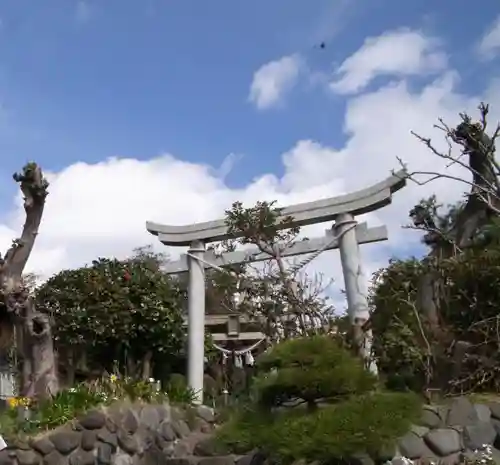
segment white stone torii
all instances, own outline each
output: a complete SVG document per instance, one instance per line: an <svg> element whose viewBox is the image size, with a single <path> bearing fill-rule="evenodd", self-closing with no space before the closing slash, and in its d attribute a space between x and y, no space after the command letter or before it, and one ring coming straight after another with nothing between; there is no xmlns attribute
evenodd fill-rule
<svg viewBox="0 0 500 465"><path fill-rule="evenodd" d="M340 254L349 314L352 323L362 323L369 318L366 279L362 270L359 244L388 240L388 236L386 227L368 228L365 223L352 227L355 216L379 209L391 203L392 194L405 186L407 175L405 170L401 170L385 180L365 189L349 194L316 201L293 205L281 209L279 218L291 217L292 221L286 224L286 227L302 226L330 221L335 221L331 231L327 231L326 237L300 241L283 252L282 256L290 256L313 253L318 250L340 249ZM216 256L213 251L206 251L206 244L236 237L228 234L225 219L180 226L166 225L150 222L146 223L146 229L164 244L170 246L189 246L188 254L183 255L179 260L168 264L165 270L169 275L189 271L188 292L188 384L195 394L195 403L202 403L203 396L205 314L205 269L208 263L221 267L244 262L265 260L271 258L256 249L245 251L235 251Z"/></svg>

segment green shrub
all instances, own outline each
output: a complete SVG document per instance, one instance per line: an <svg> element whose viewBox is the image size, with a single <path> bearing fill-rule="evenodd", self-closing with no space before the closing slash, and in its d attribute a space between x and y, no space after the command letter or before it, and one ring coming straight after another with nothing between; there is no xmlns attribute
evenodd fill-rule
<svg viewBox="0 0 500 465"><path fill-rule="evenodd" d="M89 383L83 383L69 389L61 391L52 398L38 402L29 402L25 399L10 399L11 408L0 415L0 432L5 438L20 433L29 434L51 429L68 422L87 411L100 405L106 405L118 400L124 400L152 402L163 402L167 397L166 393L158 390L156 382L144 381L137 381L127 378L121 378L114 375L108 377L104 377ZM29 417L23 421L19 420L18 406L29 406Z"/></svg>
<svg viewBox="0 0 500 465"><path fill-rule="evenodd" d="M227 448L236 453L241 453L256 448L282 463L290 463L299 459L322 462L350 458L357 454L364 453L376 458L380 452L395 444L397 439L408 431L411 423L417 419L420 412L420 401L413 393L375 393L360 396L307 413L298 409L284 410L273 415L256 410L249 409L241 411L228 421L217 433L216 437L220 448Z"/></svg>
<svg viewBox="0 0 500 465"><path fill-rule="evenodd" d="M89 383L84 383L75 389L88 389L97 394L102 396L107 403L121 399L128 399L132 401L140 401L160 403L167 399L167 394L159 389L156 381L152 379L148 380L138 380L128 377L112 375L109 377L103 377Z"/></svg>
<svg viewBox="0 0 500 465"><path fill-rule="evenodd" d="M133 257L125 260L98 258L91 265L71 270L64 270L44 282L36 291L35 300L40 307L50 309L54 322L53 332L55 348L61 356L61 362L68 363L76 356L75 362L80 362L78 354L85 355L86 365L102 372L111 372L116 369L138 379L142 376L138 371L132 372L131 367L147 357L151 359L151 365L156 372L166 370L174 364L182 351L185 339L182 323L182 303L184 295L177 282L160 270L166 259L148 247L136 249Z"/></svg>
<svg viewBox="0 0 500 465"><path fill-rule="evenodd" d="M370 302L372 308L371 319L373 334L373 347L379 371L384 378L388 389L403 391L409 389L420 393L425 388L426 380L425 366L427 346L426 341L422 338L421 325L426 323L424 316L416 313L417 290L421 277L425 271L425 266L418 260L413 258L406 260L390 260L388 267L380 270L376 273L376 285L372 286Z"/></svg>
<svg viewBox="0 0 500 465"><path fill-rule="evenodd" d="M104 403L108 400L105 392L98 391L87 385L80 385L74 388L62 391L52 398L38 403L29 403L24 401L27 399L12 399L11 408L2 413L0 420L0 430L3 435L8 438L19 433L25 433L29 434L44 430L52 429L73 419L77 416L92 408ZM24 405L29 408L29 417L25 420L20 420L18 408Z"/></svg>
<svg viewBox="0 0 500 465"><path fill-rule="evenodd" d="M277 416L249 405L245 406L240 406L236 409L225 409L225 421L222 427L217 430L215 438L217 444L220 450L227 450L233 453L240 454L244 454L253 449L262 449L269 439L269 434L273 434L275 430L274 425Z"/></svg>
<svg viewBox="0 0 500 465"><path fill-rule="evenodd" d="M496 241L485 247L471 248L453 257L429 263L415 259L405 260L391 260L388 267L379 271L371 291L371 320L374 339L373 346L379 370L386 381L387 388L421 392L430 386L440 388L443 393L480 392L498 392L500 388L500 374L490 368L500 365L500 337L497 331L498 317L498 302L500 298L500 247ZM423 276L430 273L437 280L441 281L436 300L439 312L439 331L435 332L420 308L418 291ZM467 347L466 353L456 359L450 349Z"/></svg>
<svg viewBox="0 0 500 465"><path fill-rule="evenodd" d="M171 376L167 384L166 389L167 395L170 402L182 404L191 404L194 398L194 393L188 386L187 381L184 375L176 373L171 375Z"/></svg>
<svg viewBox="0 0 500 465"><path fill-rule="evenodd" d="M376 378L364 368L362 361L340 345L338 341L328 336L314 336L287 340L273 347L271 351L260 356L257 361L257 368L261 373L256 381L255 386L259 404L263 407L278 406L293 399L300 399L306 402L310 407L314 407L317 401L321 399L332 401L337 401L345 399L354 394L361 394L373 390L376 385Z"/></svg>
<svg viewBox="0 0 500 465"><path fill-rule="evenodd" d="M182 374L178 373L175 373L171 374L168 380L167 386L172 388L173 389L183 389L187 388L188 385L186 377Z"/></svg>

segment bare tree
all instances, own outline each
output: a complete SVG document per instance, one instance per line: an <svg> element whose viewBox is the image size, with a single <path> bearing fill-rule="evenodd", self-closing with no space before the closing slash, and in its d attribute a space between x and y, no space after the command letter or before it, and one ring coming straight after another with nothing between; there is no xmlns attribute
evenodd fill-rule
<svg viewBox="0 0 500 465"><path fill-rule="evenodd" d="M440 251L448 255L461 250L469 245L473 240L479 229L490 221L492 217L500 215L500 185L499 181L500 167L495 158L495 142L500 133L500 125L498 125L491 136L487 134L489 106L481 102L479 107L480 115L480 120L474 123L468 114L460 114L462 121L456 128L450 128L441 118L435 127L443 131L448 147L446 152L437 150L430 139L411 132L427 146L435 156L447 161L447 169L453 165L458 165L471 174L471 178L459 177L446 172L418 171L408 172L408 178L420 185L424 185L439 179L448 179L462 183L469 191L466 201L456 216L453 229L449 235L453 247ZM421 205L413 209L411 214L415 227L431 232L436 228L426 209ZM453 143L459 145L460 151L453 150ZM401 159L397 159L405 169L406 165ZM425 176L423 181L418 178ZM467 162L462 159L468 157Z"/></svg>
<svg viewBox="0 0 500 465"><path fill-rule="evenodd" d="M306 334L312 331L322 331L331 320L332 309L320 295L326 288L321 277L316 276L312 279L303 273L301 264L290 265L283 257L284 251L298 241L299 228L293 227L292 218L280 218L280 210L274 206L276 202L258 202L254 207L244 208L241 202L236 202L226 213L226 223L230 234L234 234L240 244L251 244L256 246L259 251L268 255L270 260L247 274L245 291L250 297L247 312L257 312L266 322L265 332L273 339L277 338L279 333L285 338L300 334ZM234 242L226 244L228 249L234 249Z"/></svg>
<svg viewBox="0 0 500 465"><path fill-rule="evenodd" d="M40 168L36 163L28 163L23 168L22 172L14 174L14 179L19 185L24 198L24 208L26 216L21 236L14 240L10 248L0 260L0 282L3 300L3 312L9 322L15 329L18 347L22 356L22 392L23 396L43 398L56 393L58 389L58 383L52 337L51 324L47 314L36 310L33 298L23 279L23 272L34 246L39 230L48 191L48 182L44 177Z"/></svg>
<svg viewBox="0 0 500 465"><path fill-rule="evenodd" d="M458 366L468 345L454 340L445 327L440 316L439 303L445 292L445 285L436 265L442 260L452 257L473 246L482 229L491 223L492 219L500 215L500 168L495 158L495 142L500 132L500 125L496 127L491 135L487 134L489 106L483 103L479 106L480 118L475 122L466 114L460 114L462 122L452 129L441 118L435 127L443 132L448 146L448 151L441 151L436 148L430 139L413 133L437 157L447 162L446 169L457 164L465 170L463 178L449 172L419 171L407 171L409 179L422 186L438 179L449 179L463 184L468 191L464 201L452 210L450 215L438 224L436 212L437 206L435 197L420 203L410 213L414 228L426 232L425 241L432 249L425 261L429 269L421 278L418 288L418 312L425 317L432 339L440 342L433 347L435 359L445 359L450 356L441 352L447 343L451 349L451 353ZM399 159L405 169L405 164Z"/></svg>

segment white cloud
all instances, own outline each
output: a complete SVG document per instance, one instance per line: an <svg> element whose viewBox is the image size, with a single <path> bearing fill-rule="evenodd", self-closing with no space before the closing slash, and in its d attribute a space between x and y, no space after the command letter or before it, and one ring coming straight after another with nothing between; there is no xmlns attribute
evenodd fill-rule
<svg viewBox="0 0 500 465"><path fill-rule="evenodd" d="M287 93L294 87L297 82L303 65L300 55L290 55L268 63L264 65L255 72L253 78L250 88L249 99L257 108L262 110L270 108L281 102Z"/></svg>
<svg viewBox="0 0 500 465"><path fill-rule="evenodd" d="M485 59L492 59L497 55L500 50L500 14L486 32L481 39L478 45L478 51L480 55Z"/></svg>
<svg viewBox="0 0 500 465"><path fill-rule="evenodd" d="M347 100L343 126L348 141L341 147L328 147L318 141L300 140L282 156L284 171L281 177L267 172L240 189L229 188L220 172L209 166L185 162L173 155L165 154L149 160L111 158L96 164L77 163L50 175L51 186L42 226L28 269L47 276L63 268L74 267L88 263L97 256L127 257L134 247L154 243L158 250L166 249L144 230L146 220L175 224L181 224L218 218L236 199L250 205L259 200L277 200L284 205L324 198L360 189L387 177L392 169L398 168L396 157L402 157L413 170L446 170L444 161L436 158L410 134L410 130L433 137L437 146L443 147L442 135L432 127L437 118L442 117L451 125L458 123L458 113L465 110L474 115L477 104L485 97L492 104L492 120L498 120L500 106L499 81L493 81L482 95L465 95L457 90L460 78L457 72L446 70L422 88L416 89L402 79ZM408 211L421 198L436 192L444 203L458 200L465 187L449 181L441 180L424 188L411 184L395 195L393 204L361 220L368 220L370 225L387 224L391 238L386 243L363 246L362 253L368 276L386 262L387 256L418 244L418 235L400 227L408 222ZM309 270L318 271L336 280L333 290L336 301L343 307L343 299L339 292L343 284L338 252L332 251L319 257L309 266ZM23 216L20 194L15 200L14 209L0 219L0 249L6 250L12 239L20 230ZM304 232L309 237L322 235L329 224L308 227ZM182 251L168 248L173 257Z"/></svg>
<svg viewBox="0 0 500 465"><path fill-rule="evenodd" d="M439 47L439 40L429 37L420 32L404 29L400 29L395 31L387 32L377 37L370 37L365 40L363 45L359 50L344 61L336 71L336 78L330 85L332 90L340 94L350 94L358 92L367 87L373 79L379 76L393 76L400 77L412 75L433 73L445 69L447 62L447 56Z"/></svg>

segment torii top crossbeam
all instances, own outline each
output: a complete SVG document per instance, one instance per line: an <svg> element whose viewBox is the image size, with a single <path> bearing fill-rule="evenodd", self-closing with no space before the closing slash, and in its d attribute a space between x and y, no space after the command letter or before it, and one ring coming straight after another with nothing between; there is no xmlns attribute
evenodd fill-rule
<svg viewBox="0 0 500 465"><path fill-rule="evenodd" d="M383 181L361 190L348 194L321 200L293 205L283 208L281 212L281 217L292 217L292 226L301 226L320 223L333 220L341 213L349 213L356 215L367 213L383 207L391 203L392 194L405 186L407 174L405 170L401 170ZM163 244L173 246L188 246L194 241L202 241L206 243L228 239L227 226L224 219L179 226L167 225L150 222L146 222L146 228L151 234L156 235Z"/></svg>

